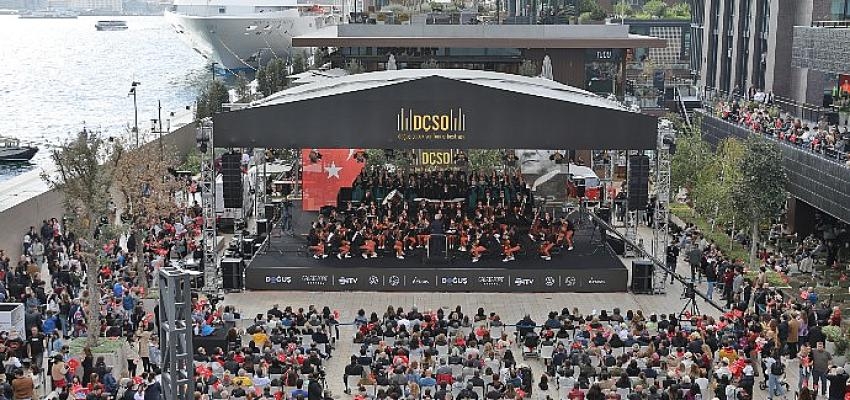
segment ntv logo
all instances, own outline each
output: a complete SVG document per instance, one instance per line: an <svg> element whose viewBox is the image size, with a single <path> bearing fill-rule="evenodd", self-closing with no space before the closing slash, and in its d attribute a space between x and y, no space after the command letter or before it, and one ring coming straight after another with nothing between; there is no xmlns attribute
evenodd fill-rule
<svg viewBox="0 0 850 400"><path fill-rule="evenodd" d="M337 280L340 286L352 285L357 284L358 280L358 278L354 277L341 277Z"/></svg>
<svg viewBox="0 0 850 400"><path fill-rule="evenodd" d="M516 279L515 277L514 284L517 286L528 286L533 285L535 279L531 278L521 278L517 277Z"/></svg>

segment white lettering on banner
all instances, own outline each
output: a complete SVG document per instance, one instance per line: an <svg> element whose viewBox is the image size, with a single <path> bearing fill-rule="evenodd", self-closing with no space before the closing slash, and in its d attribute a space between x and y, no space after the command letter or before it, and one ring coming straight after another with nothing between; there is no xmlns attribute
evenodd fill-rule
<svg viewBox="0 0 850 400"><path fill-rule="evenodd" d="M590 277L588 280L588 284L605 284L607 283L606 280L602 279L598 279L593 277Z"/></svg>
<svg viewBox="0 0 850 400"><path fill-rule="evenodd" d="M444 285L467 285L468 283L468 278L466 277L441 277L440 279L440 283Z"/></svg>
<svg viewBox="0 0 850 400"><path fill-rule="evenodd" d="M265 282L267 283L271 283L288 284L292 282L292 280L291 276L281 276L277 275L279 276L266 276L265 278Z"/></svg>
<svg viewBox="0 0 850 400"><path fill-rule="evenodd" d="M421 278L414 276L411 280L411 284L414 285L425 285L430 284L430 281L426 278Z"/></svg>
<svg viewBox="0 0 850 400"><path fill-rule="evenodd" d="M400 277L395 275L392 275L388 280L388 282L390 286L396 286L400 285L401 281Z"/></svg>
<svg viewBox="0 0 850 400"><path fill-rule="evenodd" d="M358 282L358 278L352 277L341 277L338 279L338 283L342 286L355 284Z"/></svg>
<svg viewBox="0 0 850 400"><path fill-rule="evenodd" d="M514 279L514 284L517 286L526 286L533 285L535 279L531 278L522 278L518 277Z"/></svg>
<svg viewBox="0 0 850 400"><path fill-rule="evenodd" d="M554 277L550 276L546 276L545 279L545 284L547 287L551 287L555 285L556 281Z"/></svg>
<svg viewBox="0 0 850 400"><path fill-rule="evenodd" d="M327 284L329 280L329 275L302 275L301 280L308 285L318 285L322 286Z"/></svg>
<svg viewBox="0 0 850 400"><path fill-rule="evenodd" d="M371 275L369 278L369 283L372 285L377 285L381 282L379 277L375 275Z"/></svg>
<svg viewBox="0 0 850 400"><path fill-rule="evenodd" d="M565 286L572 287L570 286L575 286L577 282L576 278L573 276L566 276L563 281Z"/></svg>
<svg viewBox="0 0 850 400"><path fill-rule="evenodd" d="M485 286L498 286L503 284L505 280L505 276L481 276L477 278L479 283Z"/></svg>

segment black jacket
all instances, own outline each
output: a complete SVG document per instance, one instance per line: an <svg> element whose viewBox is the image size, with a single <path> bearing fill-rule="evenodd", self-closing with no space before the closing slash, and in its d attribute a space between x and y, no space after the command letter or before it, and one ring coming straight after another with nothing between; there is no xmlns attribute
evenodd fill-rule
<svg viewBox="0 0 850 400"><path fill-rule="evenodd" d="M308 386L308 400L322 400L323 396L323 390L321 386L316 379L310 379Z"/></svg>

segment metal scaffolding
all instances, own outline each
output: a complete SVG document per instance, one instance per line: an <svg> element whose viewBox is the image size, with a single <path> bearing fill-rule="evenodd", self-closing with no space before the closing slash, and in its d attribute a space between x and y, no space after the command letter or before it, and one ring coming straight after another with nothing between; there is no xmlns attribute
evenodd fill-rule
<svg viewBox="0 0 850 400"><path fill-rule="evenodd" d="M266 189L267 185L265 149L263 148L255 148L254 153L254 163L257 170L255 177L254 210L255 220L264 219L265 217Z"/></svg>
<svg viewBox="0 0 850 400"><path fill-rule="evenodd" d="M161 374L162 394L164 399L175 400L189 400L194 398L194 371L193 358L191 314L192 310L190 274L184 270L170 267L164 267L159 270L158 281L160 294L159 303L159 321L162 355L161 363L162 367Z"/></svg>
<svg viewBox="0 0 850 400"><path fill-rule="evenodd" d="M675 132L669 120L659 119L655 175L655 203L653 219L653 244L652 251L655 258L661 260L666 260L666 248L669 241L668 234L670 194L671 188L671 145L674 139ZM666 293L666 272L656 267L655 271L653 288L656 293Z"/></svg>
<svg viewBox="0 0 850 400"><path fill-rule="evenodd" d="M221 289L221 279L216 254L216 224L215 201L216 178L215 169L215 156L213 136L213 124L211 118L206 118L198 124L196 135L196 141L200 149L201 157L200 167L201 169L199 186L201 190L203 224L202 235L204 284L203 291L208 294L217 294Z"/></svg>
<svg viewBox="0 0 850 400"><path fill-rule="evenodd" d="M638 236L637 229L640 217L640 211L631 211L629 203L627 199L626 203L625 224L624 236L630 241L643 247L643 242ZM631 182L633 172L631 166L630 158L639 154L640 153L634 150L627 151L626 164L627 171L626 172L627 182ZM632 246L626 245L624 256L627 257L636 257L640 251Z"/></svg>

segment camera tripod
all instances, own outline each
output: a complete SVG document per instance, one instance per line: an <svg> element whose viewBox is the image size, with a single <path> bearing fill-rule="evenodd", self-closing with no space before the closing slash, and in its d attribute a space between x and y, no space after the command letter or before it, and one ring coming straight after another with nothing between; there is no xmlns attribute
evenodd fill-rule
<svg viewBox="0 0 850 400"><path fill-rule="evenodd" d="M688 312L691 316L700 315L701 313L698 305L695 300L696 294L694 284L693 282L686 282L683 291L682 295L682 299L686 300L685 304L679 314L679 319L681 320L683 316L688 314Z"/></svg>

